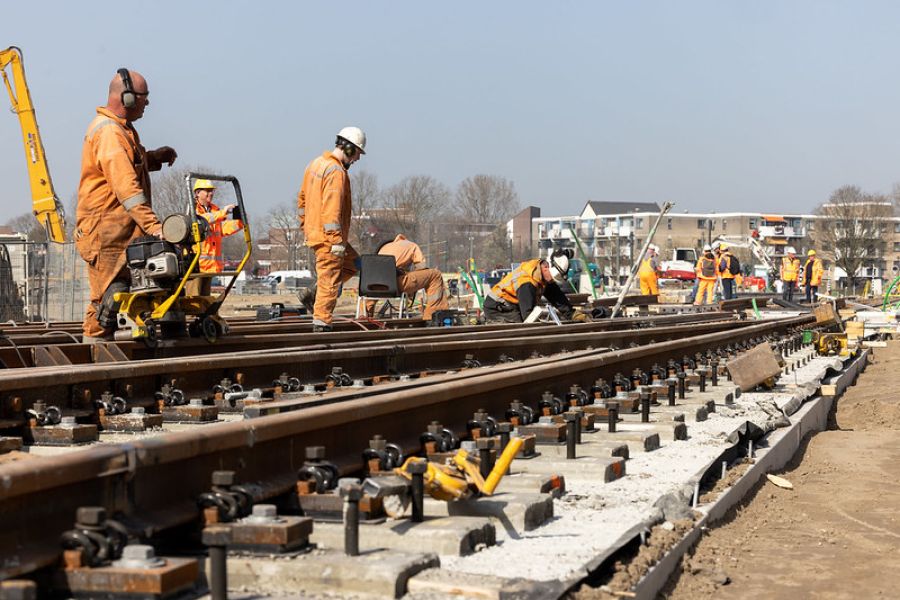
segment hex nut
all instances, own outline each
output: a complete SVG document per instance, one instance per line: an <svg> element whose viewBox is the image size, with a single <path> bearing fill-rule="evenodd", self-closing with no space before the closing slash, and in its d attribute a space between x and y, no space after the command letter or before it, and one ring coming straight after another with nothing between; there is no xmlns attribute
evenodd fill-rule
<svg viewBox="0 0 900 600"><path fill-rule="evenodd" d="M223 471L214 471L211 477L212 485L217 486L230 486L235 484L235 472L222 470Z"/></svg>
<svg viewBox="0 0 900 600"><path fill-rule="evenodd" d="M77 524L87 526L100 526L106 521L107 517L106 509L104 507L90 506L85 507L79 507L76 512L76 520Z"/></svg>

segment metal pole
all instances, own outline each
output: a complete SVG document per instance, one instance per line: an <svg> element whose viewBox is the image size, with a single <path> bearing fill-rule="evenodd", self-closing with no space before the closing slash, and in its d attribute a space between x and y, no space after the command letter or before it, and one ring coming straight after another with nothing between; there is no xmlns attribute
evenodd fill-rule
<svg viewBox="0 0 900 600"><path fill-rule="evenodd" d="M625 297L632 284L635 277L638 271L639 266L649 246L662 219L674 205L672 202L665 202L663 207L657 218L646 239L639 255L632 264L631 271L626 283L620 292L615 306L611 314L610 318L616 317L620 310Z"/></svg>

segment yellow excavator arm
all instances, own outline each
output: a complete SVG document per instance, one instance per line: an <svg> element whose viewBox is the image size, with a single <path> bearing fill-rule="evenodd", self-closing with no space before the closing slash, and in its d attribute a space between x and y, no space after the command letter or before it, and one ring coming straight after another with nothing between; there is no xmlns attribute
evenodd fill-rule
<svg viewBox="0 0 900 600"><path fill-rule="evenodd" d="M21 52L16 46L0 51L0 71L11 102L13 112L18 115L22 131L32 197L33 213L47 232L50 240L57 242L65 242L65 230L64 211L54 191L35 114L25 76ZM7 65L11 70L12 83L7 72Z"/></svg>

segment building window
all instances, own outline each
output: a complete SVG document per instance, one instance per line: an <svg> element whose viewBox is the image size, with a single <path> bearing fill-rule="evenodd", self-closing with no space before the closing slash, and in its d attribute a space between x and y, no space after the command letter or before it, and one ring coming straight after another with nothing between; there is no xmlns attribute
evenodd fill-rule
<svg viewBox="0 0 900 600"><path fill-rule="evenodd" d="M673 219L671 218L667 218L667 228L668 230L672 230L673 223ZM898 226L900 226L900 223L898 223Z"/></svg>
<svg viewBox="0 0 900 600"><path fill-rule="evenodd" d="M750 218L749 221L749 229L754 231L757 227L757 223L756 218Z"/></svg>
<svg viewBox="0 0 900 600"><path fill-rule="evenodd" d="M894 242L894 252L900 252L900 242Z"/></svg>
<svg viewBox="0 0 900 600"><path fill-rule="evenodd" d="M707 225L707 220L705 219L698 219L697 222L697 228L700 229L706 229Z"/></svg>
<svg viewBox="0 0 900 600"><path fill-rule="evenodd" d="M635 227L638 229L642 229L644 226L644 219L642 218L636 218L635 220L636 222Z"/></svg>

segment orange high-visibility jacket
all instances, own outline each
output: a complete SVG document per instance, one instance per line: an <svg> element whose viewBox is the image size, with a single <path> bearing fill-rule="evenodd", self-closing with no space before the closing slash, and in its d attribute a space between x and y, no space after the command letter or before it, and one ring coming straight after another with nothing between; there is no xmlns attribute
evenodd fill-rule
<svg viewBox="0 0 900 600"><path fill-rule="evenodd" d="M797 281L799 269L801 264L799 258L790 259L790 257L786 256L782 258L781 271L781 279L784 281Z"/></svg>
<svg viewBox="0 0 900 600"><path fill-rule="evenodd" d="M715 258L707 258L704 254L698 260L695 267L695 273L700 279L707 280L716 280L718 275L718 270Z"/></svg>
<svg viewBox="0 0 900 600"><path fill-rule="evenodd" d="M528 283L534 285L538 292L538 295L542 294L545 286L541 273L541 259L534 259L523 262L515 269L503 277L491 290L492 295L513 304L518 304L517 291L523 284Z"/></svg>
<svg viewBox="0 0 900 600"><path fill-rule="evenodd" d="M351 220L351 190L349 176L342 163L329 152L324 152L321 156L316 158L307 166L298 198L298 206L300 222L306 241L306 245L311 247L323 244L347 244Z"/></svg>
<svg viewBox="0 0 900 600"><path fill-rule="evenodd" d="M722 254L719 260L719 270L721 278L726 279L733 279L736 277L731 272L731 264L732 256L730 252Z"/></svg>
<svg viewBox="0 0 900 600"><path fill-rule="evenodd" d="M240 220L228 219L226 210L220 209L214 204L210 203L209 209L198 203L194 206L197 214L206 220L209 226L205 239L201 241L199 250L195 245L194 251L200 253L199 264L201 272L222 272L224 268L224 261L222 249L222 238L237 232L243 228L243 224Z"/></svg>
<svg viewBox="0 0 900 600"><path fill-rule="evenodd" d="M127 120L118 117L103 107L98 107L96 116L88 127L83 143L81 173L76 214L76 241L80 254L88 263L93 264L101 248L107 250L123 250L122 264L124 264L124 250L132 239L141 235L154 234L160 229L160 223L151 206L151 191L149 171L159 170L161 165L142 146L137 132Z"/></svg>
<svg viewBox="0 0 900 600"><path fill-rule="evenodd" d="M379 250L377 254L394 256L397 268L408 272L412 266L420 263L424 263L425 258L419 245L409 240L402 234L398 234L393 241L383 245Z"/></svg>
<svg viewBox="0 0 900 600"><path fill-rule="evenodd" d="M808 259L805 265L801 285L807 285L816 286L820 285L824 272L824 268L821 259L817 258Z"/></svg>

